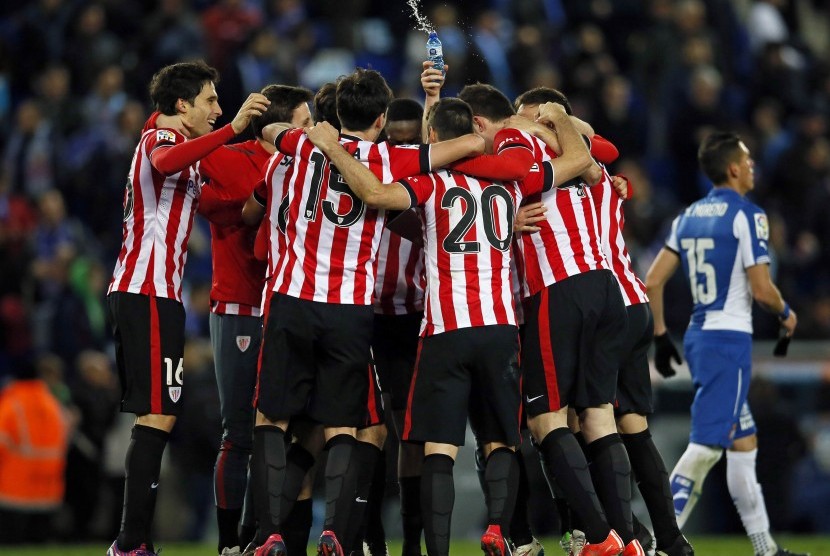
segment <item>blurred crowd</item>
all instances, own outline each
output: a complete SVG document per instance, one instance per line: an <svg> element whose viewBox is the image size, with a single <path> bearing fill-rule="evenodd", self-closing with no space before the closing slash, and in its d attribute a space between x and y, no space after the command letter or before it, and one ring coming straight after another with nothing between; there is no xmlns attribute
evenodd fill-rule
<svg viewBox="0 0 830 556"><path fill-rule="evenodd" d="M218 92L227 122L248 93L271 83L299 84L312 89L358 66L380 69L398 96L421 98L419 79L425 40L404 0L142 0L5 0L0 7L0 182L0 383L24 354L39 353L38 366L71 410L71 423L83 440L73 442L74 458L97 462L95 473L104 473L103 444L116 415L118 387L110 358L104 296L121 240L121 205L129 162L149 111L148 80L164 64L201 57L222 72ZM670 222L680 208L703 195L710 186L697 170L696 149L702 137L716 127L738 130L756 159L756 190L751 196L770 214L773 277L799 316L799 338L827 338L830 334L830 64L830 3L823 0L461 0L454 2L424 0L417 4L438 32L449 68L444 95L454 95L467 82L490 82L512 97L533 86L551 86L566 92L577 114L618 146L622 156L612 169L632 179L637 193L626 207L628 245L642 275L663 242ZM206 338L210 271L208 225L196 219L186 274L189 335ZM688 319L689 301L667 307L670 328L680 332ZM776 335L775 319L758 318L756 337ZM82 483L78 485L80 512L92 511ZM206 424L218 442L218 410ZM672 299L687 299L680 276ZM196 356L200 366L210 368L209 354ZM186 448L185 458L200 452Z"/></svg>

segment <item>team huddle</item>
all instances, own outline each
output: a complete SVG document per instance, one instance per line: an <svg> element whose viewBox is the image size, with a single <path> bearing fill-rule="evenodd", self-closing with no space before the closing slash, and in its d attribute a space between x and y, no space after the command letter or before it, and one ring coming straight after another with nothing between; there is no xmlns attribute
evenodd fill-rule
<svg viewBox="0 0 830 556"><path fill-rule="evenodd" d="M565 552L574 556L692 555L693 549L681 531L708 472L727 447L729 468L754 479L729 488L757 555L789 554L771 538L762 495L754 477L755 429L746 399L750 368L746 319L753 297L778 316L790 335L796 319L768 277L764 213L742 197L751 188L752 161L739 137L715 133L701 146L701 164L717 188L681 215L644 283L636 276L623 239L624 205L637 186L605 169L618 156L618 148L572 114L566 97L556 89L531 89L512 102L490 84L467 85L456 98L439 98L444 73L424 63L425 105L396 98L378 71L359 69L314 92L277 84L250 95L229 125L213 130L221 111L215 90L216 70L196 61L166 66L155 75L149 89L155 106L135 153L124 198L124 240L107 297L122 387L122 410L137 414L128 456L122 529L107 555L155 555L151 531L162 454L180 407L183 387L184 315L181 281L193 219L197 211L210 221L213 263L210 326L224 430L214 476L220 555L292 556L305 553L311 526L311 492L315 463L325 450L325 519L317 554L387 553L379 509L385 478L382 453L389 423L401 437L398 465L405 556L420 556L422 534L428 556L448 555L454 497L453 466L469 420L475 438L488 524L480 543L488 556L535 556L543 550L529 528L527 465L518 448L525 437L534 444L561 516ZM670 357L680 358L664 328L662 287L681 262L691 281L695 311L684 342L697 388L690 446L670 476L647 428L653 403L647 352L654 336L660 373L672 374ZM637 482L654 529L653 536L631 513L632 477ZM723 351L714 365L700 349L715 336ZM249 126L255 139L224 145Z"/></svg>

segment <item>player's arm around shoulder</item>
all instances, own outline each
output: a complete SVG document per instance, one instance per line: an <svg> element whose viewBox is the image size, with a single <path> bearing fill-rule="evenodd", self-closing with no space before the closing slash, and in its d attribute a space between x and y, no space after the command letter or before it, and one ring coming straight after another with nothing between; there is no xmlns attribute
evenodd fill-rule
<svg viewBox="0 0 830 556"><path fill-rule="evenodd" d="M321 122L312 127L306 128L305 132L310 140L330 161L337 169L352 191L367 205L374 208L401 210L407 209L413 206L411 196L403 186L399 183L384 184L365 166L344 149L339 142L339 134L335 128L326 122Z"/></svg>

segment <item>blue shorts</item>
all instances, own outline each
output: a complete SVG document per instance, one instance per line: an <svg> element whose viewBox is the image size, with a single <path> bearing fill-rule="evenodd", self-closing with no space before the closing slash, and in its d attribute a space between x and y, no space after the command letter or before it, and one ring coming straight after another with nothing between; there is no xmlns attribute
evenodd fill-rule
<svg viewBox="0 0 830 556"><path fill-rule="evenodd" d="M695 443L712 446L730 447L734 440L756 434L756 426L747 402L747 397L751 375L751 335L743 332L718 330L712 331L689 329L684 336L684 349L696 391L691 410L691 425L690 440Z"/></svg>

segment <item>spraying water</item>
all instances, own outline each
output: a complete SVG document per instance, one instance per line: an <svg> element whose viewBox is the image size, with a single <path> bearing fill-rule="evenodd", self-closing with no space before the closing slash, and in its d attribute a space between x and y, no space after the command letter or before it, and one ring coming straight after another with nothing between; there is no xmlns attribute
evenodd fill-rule
<svg viewBox="0 0 830 556"><path fill-rule="evenodd" d="M428 34L434 31L432 25L425 15L421 14L419 8L419 0L407 0L407 4L412 10L412 14L416 21L417 29Z"/></svg>

